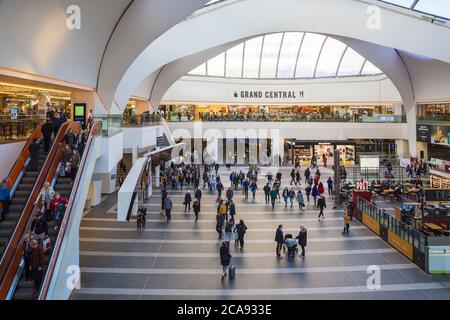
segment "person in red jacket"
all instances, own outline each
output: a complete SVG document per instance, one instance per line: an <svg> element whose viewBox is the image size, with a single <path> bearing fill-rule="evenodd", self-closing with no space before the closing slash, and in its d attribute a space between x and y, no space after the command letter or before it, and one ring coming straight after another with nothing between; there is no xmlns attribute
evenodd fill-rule
<svg viewBox="0 0 450 320"><path fill-rule="evenodd" d="M319 195L321 195L325 193L325 190L322 182L320 182L318 186L318 191Z"/></svg>
<svg viewBox="0 0 450 320"><path fill-rule="evenodd" d="M34 284L34 291L35 295L39 291L42 279L44 263L44 250L43 245L39 244L37 240L31 240L30 245L32 251L31 256L29 267L33 274Z"/></svg>
<svg viewBox="0 0 450 320"><path fill-rule="evenodd" d="M51 202L50 206L52 211L54 214L55 221L56 221L55 228L56 230L59 226L61 221L61 217L63 212L65 208L68 203L68 199L67 198L60 195L60 193L56 193L54 198Z"/></svg>

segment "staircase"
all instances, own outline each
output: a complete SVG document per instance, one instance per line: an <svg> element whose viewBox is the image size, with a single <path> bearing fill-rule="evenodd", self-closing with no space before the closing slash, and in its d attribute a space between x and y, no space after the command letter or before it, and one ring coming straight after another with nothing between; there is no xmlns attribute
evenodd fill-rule
<svg viewBox="0 0 450 320"><path fill-rule="evenodd" d="M0 223L0 256L3 255L10 238L11 237L24 209L32 191L35 183L43 166L46 159L43 149L43 143L41 143L41 147L37 164L37 171L31 171L27 168L11 200L9 212L5 217L4 221Z"/></svg>

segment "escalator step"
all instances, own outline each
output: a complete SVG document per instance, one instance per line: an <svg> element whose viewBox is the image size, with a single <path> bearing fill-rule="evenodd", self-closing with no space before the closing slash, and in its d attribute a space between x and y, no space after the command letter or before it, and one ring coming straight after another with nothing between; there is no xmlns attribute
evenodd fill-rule
<svg viewBox="0 0 450 320"><path fill-rule="evenodd" d="M36 296L34 294L34 287L32 286L29 288L18 288L14 294L13 300L36 300Z"/></svg>
<svg viewBox="0 0 450 320"><path fill-rule="evenodd" d="M3 221L18 221L21 215L20 213L14 213L10 212L5 216L5 220Z"/></svg>
<svg viewBox="0 0 450 320"><path fill-rule="evenodd" d="M0 222L0 229L5 230L3 229L9 230L13 229L15 226L16 222L11 222L13 221L4 220L6 221Z"/></svg>
<svg viewBox="0 0 450 320"><path fill-rule="evenodd" d="M19 212L21 213L24 207L24 205L16 204L12 204L14 205L10 205L10 212L14 213L15 212Z"/></svg>
<svg viewBox="0 0 450 320"><path fill-rule="evenodd" d="M21 183L30 183L30 184L35 182L36 180L36 178L34 177L24 177L23 179L22 177Z"/></svg>
<svg viewBox="0 0 450 320"><path fill-rule="evenodd" d="M26 199L29 195L31 191L30 189L30 191L26 190L17 190L14 195L16 197L26 197Z"/></svg>
<svg viewBox="0 0 450 320"><path fill-rule="evenodd" d="M16 197L18 196L14 197L11 201L11 205L25 205L28 199L27 197Z"/></svg>
<svg viewBox="0 0 450 320"><path fill-rule="evenodd" d="M34 185L32 184L22 183L18 186L17 190L29 190L31 192L32 189Z"/></svg>
<svg viewBox="0 0 450 320"><path fill-rule="evenodd" d="M34 178L38 176L39 172L37 171L28 171L28 169L26 173L25 171L24 177L34 177Z"/></svg>
<svg viewBox="0 0 450 320"><path fill-rule="evenodd" d="M0 229L0 238L4 238L6 239L10 237L12 230L13 229Z"/></svg>

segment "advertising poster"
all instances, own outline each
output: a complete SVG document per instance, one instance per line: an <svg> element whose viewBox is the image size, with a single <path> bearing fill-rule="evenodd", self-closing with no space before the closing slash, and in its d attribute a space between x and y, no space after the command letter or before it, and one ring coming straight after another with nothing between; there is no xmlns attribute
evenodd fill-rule
<svg viewBox="0 0 450 320"><path fill-rule="evenodd" d="M325 165L324 164L324 156L326 157L327 161L327 166L330 166L334 164L334 159L333 154L334 146L330 144L320 144L314 146L314 152L317 158L317 164L321 166Z"/></svg>
<svg viewBox="0 0 450 320"><path fill-rule="evenodd" d="M449 138L450 133L449 131L449 127L441 126L432 126L431 129L431 143L434 144L449 146L450 145Z"/></svg>

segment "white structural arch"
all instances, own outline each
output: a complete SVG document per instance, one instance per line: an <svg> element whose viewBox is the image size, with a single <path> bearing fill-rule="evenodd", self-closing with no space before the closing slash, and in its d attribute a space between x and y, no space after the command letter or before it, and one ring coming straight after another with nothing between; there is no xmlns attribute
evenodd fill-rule
<svg viewBox="0 0 450 320"><path fill-rule="evenodd" d="M450 32L448 28L435 25L425 20L380 6L382 28L374 30L367 27L369 1L363 2L352 0L246 0L230 0L223 3L200 10L195 14L172 28L154 41L135 59L133 63L122 76L117 87L107 93L114 92L114 98L120 110L124 108L128 99L139 85L150 74L162 66L185 57L228 43L263 34L288 31L299 31L321 33L341 37L345 37L418 54L450 63L450 44L448 40ZM407 99L402 94L406 107L411 107L414 95ZM321 12L323 18L319 20L309 12ZM99 83L99 93L103 96L105 92L100 88L107 87ZM370 60L385 73L388 72L378 65L375 59ZM411 30L417 30L412 38ZM342 17L352 17L347 20ZM263 24L257 21L264 20Z"/></svg>
<svg viewBox="0 0 450 320"><path fill-rule="evenodd" d="M412 106L414 103L414 94L408 72L401 58L395 49L380 46L353 39L338 37L339 41L344 43L362 55L375 63L380 69L385 70L385 74L389 77L396 87L400 94L406 106ZM158 106L165 93L177 80L202 62L215 56L219 53L235 46L235 42L210 49L188 57L176 61L166 65L158 75L152 86L150 97L151 105Z"/></svg>

